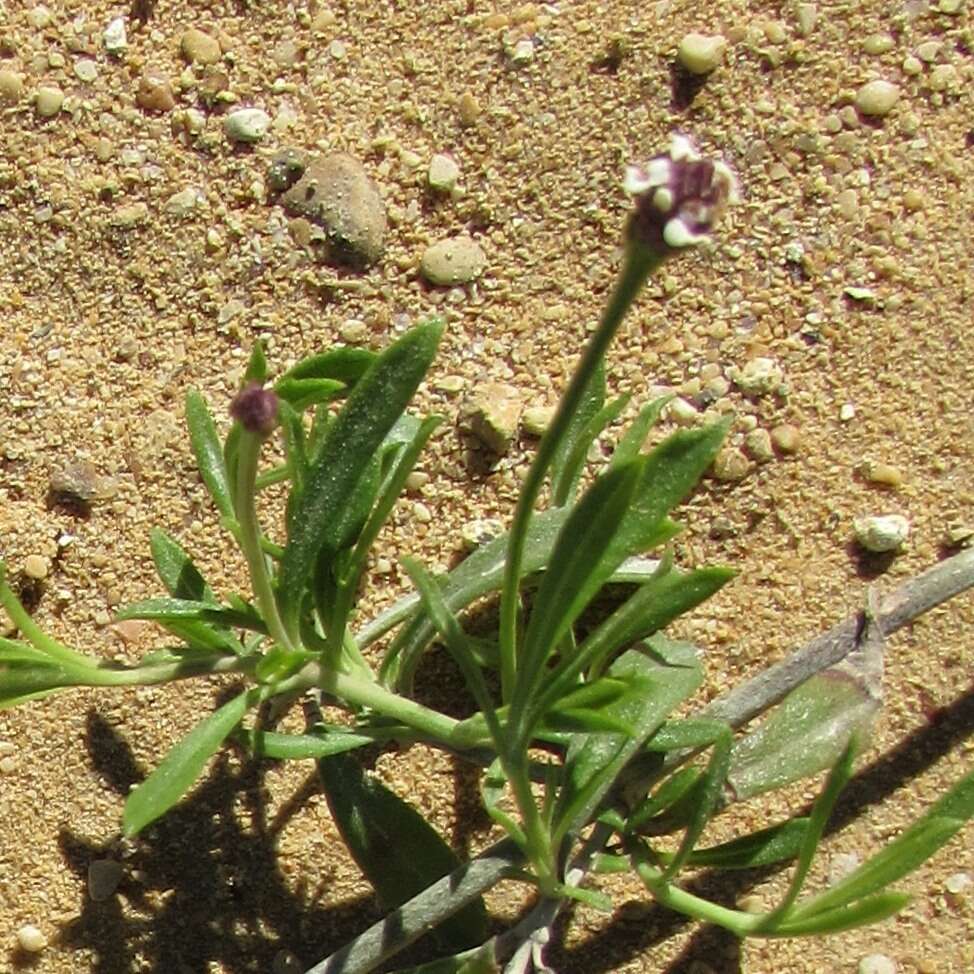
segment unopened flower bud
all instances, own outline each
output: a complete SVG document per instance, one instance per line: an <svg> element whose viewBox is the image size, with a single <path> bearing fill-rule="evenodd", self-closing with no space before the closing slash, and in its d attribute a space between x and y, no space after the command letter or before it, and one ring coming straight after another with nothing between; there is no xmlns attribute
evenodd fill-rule
<svg viewBox="0 0 974 974"><path fill-rule="evenodd" d="M702 158L690 140L683 135L674 135L669 152L655 157L644 165L627 167L624 183L624 190L634 197L636 209L631 218L628 230L629 239L638 241L658 253L664 254L705 241L726 206L737 200L737 182L732 172L724 162Z"/></svg>
<svg viewBox="0 0 974 974"><path fill-rule="evenodd" d="M277 426L278 397L272 390L263 388L259 383L253 382L243 388L234 399L230 407L230 414L249 432L266 437Z"/></svg>

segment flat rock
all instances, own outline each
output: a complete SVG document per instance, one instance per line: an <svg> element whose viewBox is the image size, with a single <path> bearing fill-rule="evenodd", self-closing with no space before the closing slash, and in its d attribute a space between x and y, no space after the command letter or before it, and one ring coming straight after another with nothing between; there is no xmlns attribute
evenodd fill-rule
<svg viewBox="0 0 974 974"><path fill-rule="evenodd" d="M506 452L514 437L524 402L517 389L505 383L488 382L478 386L463 405L463 422L473 435L494 453L499 454Z"/></svg>
<svg viewBox="0 0 974 974"><path fill-rule="evenodd" d="M451 286L471 282L482 274L486 266L486 256L477 242L470 237L459 236L441 240L427 248L421 260L420 270L425 279L434 285Z"/></svg>
<svg viewBox="0 0 974 974"><path fill-rule="evenodd" d="M280 200L291 215L303 216L324 230L327 244L327 258L353 267L363 267L375 264L383 253L387 220L385 207L376 185L360 162L347 154L337 153L307 160L303 172L283 194Z"/></svg>

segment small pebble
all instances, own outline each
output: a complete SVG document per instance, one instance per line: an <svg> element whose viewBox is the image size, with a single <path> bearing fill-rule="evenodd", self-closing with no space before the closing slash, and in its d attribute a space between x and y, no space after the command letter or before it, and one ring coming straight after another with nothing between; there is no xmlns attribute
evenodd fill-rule
<svg viewBox="0 0 974 974"><path fill-rule="evenodd" d="M694 75L705 75L717 68L723 59L727 44L726 38L721 35L705 35L694 31L682 37L677 54L678 61L685 70Z"/></svg>
<svg viewBox="0 0 974 974"><path fill-rule="evenodd" d="M8 104L15 104L23 97L24 89L23 76L17 72L9 69L0 69L0 100Z"/></svg>
<svg viewBox="0 0 974 974"><path fill-rule="evenodd" d="M52 21L52 16L48 7L42 4L38 4L27 12L26 18L31 27L37 30L42 30L50 25Z"/></svg>
<svg viewBox="0 0 974 974"><path fill-rule="evenodd" d="M535 437L542 437L550 425L555 413L555 406L533 406L525 409L521 420L522 428L526 434Z"/></svg>
<svg viewBox="0 0 974 974"><path fill-rule="evenodd" d="M853 526L856 539L865 550L875 553L885 553L895 551L902 547L909 535L910 529L909 521L901 515L892 514L888 515L873 515L856 518Z"/></svg>
<svg viewBox="0 0 974 974"><path fill-rule="evenodd" d="M112 859L93 860L89 865L87 879L89 897L96 902L102 902L108 900L115 892L121 880L124 870L122 863Z"/></svg>
<svg viewBox="0 0 974 974"><path fill-rule="evenodd" d="M475 124L481 113L481 107L477 99L472 93L468 91L461 96L458 102L458 111L461 123L464 127L469 127Z"/></svg>
<svg viewBox="0 0 974 974"><path fill-rule="evenodd" d="M450 286L467 283L479 277L486 267L486 256L478 243L470 237L460 236L441 240L427 248L421 260L420 271L427 281L435 285Z"/></svg>
<svg viewBox="0 0 974 974"><path fill-rule="evenodd" d="M64 101L64 94L60 88L52 86L43 86L37 89L35 101L35 108L38 115L45 118L52 117L60 112Z"/></svg>
<svg viewBox="0 0 974 974"><path fill-rule="evenodd" d="M770 434L766 429L759 427L747 434L744 441L744 448L750 457L759 463L765 463L773 460L775 455Z"/></svg>
<svg viewBox="0 0 974 974"><path fill-rule="evenodd" d="M0 758L0 773L4 774L8 774L15 770L17 763L16 758L10 755L6 755Z"/></svg>
<svg viewBox="0 0 974 974"><path fill-rule="evenodd" d="M362 344L367 341L369 333L368 327L364 321L360 319L351 318L344 321L340 327L339 334L342 340L349 344Z"/></svg>
<svg viewBox="0 0 974 974"><path fill-rule="evenodd" d="M103 36L103 40L105 48L109 53L116 54L124 51L127 47L127 38L125 21L124 17L116 17L109 23L104 32Z"/></svg>
<svg viewBox="0 0 974 974"><path fill-rule="evenodd" d="M850 422L856 416L856 409L853 403L845 403L840 407L839 414L839 420L844 423Z"/></svg>
<svg viewBox="0 0 974 974"><path fill-rule="evenodd" d="M436 389L450 395L455 395L462 391L466 384L465 380L462 376L456 375L447 375L438 380L435 384Z"/></svg>
<svg viewBox="0 0 974 974"><path fill-rule="evenodd" d="M896 84L880 79L869 82L860 87L855 97L855 106L864 115L874 117L882 117L889 113L899 99L900 91Z"/></svg>
<svg viewBox="0 0 974 974"><path fill-rule="evenodd" d="M948 893L954 896L959 896L964 893L970 891L974 884L974 876L967 872L957 872L949 876L944 883L945 888Z"/></svg>
<svg viewBox="0 0 974 974"><path fill-rule="evenodd" d="M449 192L453 190L459 178L460 172L458 165L453 157L444 153L438 153L431 158L427 176L429 186L436 191Z"/></svg>
<svg viewBox="0 0 974 974"><path fill-rule="evenodd" d="M74 63L74 72L78 79L86 83L91 83L96 80L98 73L98 68L96 62L89 58L82 58Z"/></svg>
<svg viewBox="0 0 974 974"><path fill-rule="evenodd" d="M132 204L119 207L115 210L110 219L111 226L121 229L131 229L148 221L149 217L149 209L147 204L142 201Z"/></svg>
<svg viewBox="0 0 974 974"><path fill-rule="evenodd" d="M460 532L461 540L465 550L472 551L481 546L490 542L504 533L504 524L501 520L488 518L489 519L477 519L462 526Z"/></svg>
<svg viewBox="0 0 974 974"><path fill-rule="evenodd" d="M228 139L235 142L246 143L255 143L261 140L270 129L271 119L267 113L257 108L243 108L229 113L224 120L224 131Z"/></svg>
<svg viewBox="0 0 974 974"><path fill-rule="evenodd" d="M916 49L916 56L922 61L929 64L934 62L938 57L942 48L942 43L938 40L929 40L919 44Z"/></svg>
<svg viewBox="0 0 974 974"><path fill-rule="evenodd" d="M686 399L681 397L676 397L666 407L667 416L680 426L692 426L699 420L699 411L695 405Z"/></svg>
<svg viewBox="0 0 974 974"><path fill-rule="evenodd" d="M24 564L24 574L31 579L41 580L47 577L50 569L50 563L48 558L42 555L37 554L33 554L26 557Z"/></svg>
<svg viewBox="0 0 974 974"><path fill-rule="evenodd" d="M781 368L774 359L763 357L757 357L747 362L742 369L735 369L730 372L730 376L734 383L746 394L757 396L763 396L775 390L783 382L783 374Z"/></svg>
<svg viewBox="0 0 974 974"><path fill-rule="evenodd" d="M797 4L796 14L798 19L799 31L802 36L809 36L813 31L816 25L818 11L817 4L805 2Z"/></svg>
<svg viewBox="0 0 974 974"><path fill-rule="evenodd" d="M489 449L496 454L504 454L514 439L523 405L519 390L505 383L487 382L478 386L463 406L462 419L467 429Z"/></svg>
<svg viewBox="0 0 974 974"><path fill-rule="evenodd" d="M724 448L717 455L713 463L713 476L718 480L724 482L735 482L744 479L750 471L750 464L747 458L738 448Z"/></svg>
<svg viewBox="0 0 974 974"><path fill-rule="evenodd" d="M38 953L44 950L48 944L47 936L37 927L31 924L28 924L21 927L17 932L17 938L20 948L24 951L30 953Z"/></svg>
<svg viewBox="0 0 974 974"><path fill-rule="evenodd" d="M953 88L958 79L956 68L951 64L943 64L935 67L931 72L928 83L932 91L944 91Z"/></svg>
<svg viewBox="0 0 974 974"><path fill-rule="evenodd" d="M167 78L151 68L145 72L140 79L135 101L143 110L164 113L172 110L176 103L172 88Z"/></svg>
<svg viewBox="0 0 974 974"><path fill-rule="evenodd" d="M164 211L181 219L189 216L204 199L202 192L195 187L188 187L169 196L164 206Z"/></svg>
<svg viewBox="0 0 974 974"><path fill-rule="evenodd" d="M305 970L305 966L293 952L283 949L277 952L274 957L272 963L272 974L301 974Z"/></svg>
<svg viewBox="0 0 974 974"><path fill-rule="evenodd" d="M861 959L857 969L859 974L896 974L897 968L895 963L892 959L885 955L876 953L869 955Z"/></svg>
<svg viewBox="0 0 974 974"><path fill-rule="evenodd" d="M919 59L912 55L908 55L903 59L901 67L904 73L909 76L915 76L920 74L923 70L923 64Z"/></svg>
<svg viewBox="0 0 974 974"><path fill-rule="evenodd" d="M205 65L214 64L220 61L222 54L219 42L213 37L195 28L191 28L182 35L180 46L184 58L191 63Z"/></svg>
<svg viewBox="0 0 974 974"><path fill-rule="evenodd" d="M843 880L858 868L862 861L860 856L855 853L838 853L830 856L827 877L828 886L834 886Z"/></svg>
<svg viewBox="0 0 974 974"><path fill-rule="evenodd" d="M895 41L891 35L887 33L878 33L867 36L863 43L863 50L870 55L880 55L893 49L895 45Z"/></svg>
<svg viewBox="0 0 974 974"><path fill-rule="evenodd" d="M896 466L881 462L865 461L859 469L863 476L868 482L882 486L897 488L903 484L903 474Z"/></svg>
<svg viewBox="0 0 974 974"><path fill-rule="evenodd" d="M770 436L773 445L780 453L790 455L797 453L800 445L800 432L796 426L789 424L782 424L772 428Z"/></svg>

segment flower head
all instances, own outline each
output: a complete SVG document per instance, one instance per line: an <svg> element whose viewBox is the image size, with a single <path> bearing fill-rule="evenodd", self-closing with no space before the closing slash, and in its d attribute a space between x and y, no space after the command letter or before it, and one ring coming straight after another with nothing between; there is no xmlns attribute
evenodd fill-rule
<svg viewBox="0 0 974 974"><path fill-rule="evenodd" d="M251 382L240 391L231 403L230 414L249 432L258 434L265 437L274 429L277 423L278 397L272 390L264 389L259 382Z"/></svg>
<svg viewBox="0 0 974 974"><path fill-rule="evenodd" d="M708 238L711 230L727 205L737 200L737 182L730 168L722 162L702 158L691 141L683 135L674 135L668 152L653 158L643 166L627 166L623 185L626 192L634 197L636 208L629 225L629 238L639 241L659 253L666 253L700 243Z"/></svg>

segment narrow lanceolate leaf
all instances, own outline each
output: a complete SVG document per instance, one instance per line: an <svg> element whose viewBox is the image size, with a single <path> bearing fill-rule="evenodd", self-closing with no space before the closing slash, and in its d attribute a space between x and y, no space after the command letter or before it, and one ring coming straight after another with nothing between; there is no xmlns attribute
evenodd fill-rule
<svg viewBox="0 0 974 974"><path fill-rule="evenodd" d="M288 543L281 561L279 590L285 627L295 632L306 587L320 552L335 541L333 534L354 496L360 480L386 435L404 411L431 364L443 329L442 323L434 321L411 330L379 356L357 383L326 435L325 440L310 469L304 492L290 519Z"/></svg>
<svg viewBox="0 0 974 974"><path fill-rule="evenodd" d="M297 760L320 759L375 743L375 737L335 729L327 733L295 735L258 730L252 730L241 735L244 744L254 753L263 757L282 760Z"/></svg>
<svg viewBox="0 0 974 974"><path fill-rule="evenodd" d="M150 549L157 572L170 595L175 598L217 604L212 591L188 554L175 539L159 528L154 528L150 535Z"/></svg>
<svg viewBox="0 0 974 974"><path fill-rule="evenodd" d="M267 378L268 370L263 341L257 341L252 348L247 367L243 377L243 384L253 383L264 384Z"/></svg>
<svg viewBox="0 0 974 974"><path fill-rule="evenodd" d="M766 931L758 931L756 935L772 937L794 937L837 933L863 926L875 924L891 917L902 910L910 901L911 897L907 894L896 892L885 892L830 911L796 919L791 918Z"/></svg>
<svg viewBox="0 0 974 974"><path fill-rule="evenodd" d="M917 868L935 853L958 832L961 827L974 816L974 770L954 786L919 819L895 840L849 875L823 893L797 906L792 912L788 920L810 917L819 913L830 911L851 901L882 890Z"/></svg>
<svg viewBox="0 0 974 974"><path fill-rule="evenodd" d="M196 782L206 763L241 720L248 709L256 705L262 692L260 688L255 688L237 696L199 723L180 741L172 748L154 772L128 796L123 814L123 829L126 836L133 836L176 804Z"/></svg>
<svg viewBox="0 0 974 974"><path fill-rule="evenodd" d="M343 753L318 761L319 772L333 817L352 856L375 890L382 909L388 911L399 906L460 865L459 859L423 816L372 776L366 774L354 758ZM442 948L452 953L480 945L487 937L486 908L480 897L437 926L435 935Z"/></svg>
<svg viewBox="0 0 974 974"><path fill-rule="evenodd" d="M65 668L48 660L44 662L33 659L27 652L22 659L16 660L14 651L0 653L0 709L7 709L31 699L39 699L64 687L76 684L75 675Z"/></svg>
<svg viewBox="0 0 974 974"><path fill-rule="evenodd" d="M803 817L789 820L779 824L719 845L693 851L689 859L689 865L699 867L731 870L757 868L792 859L798 854L805 837L809 820Z"/></svg>
<svg viewBox="0 0 974 974"><path fill-rule="evenodd" d="M640 453L650 431L657 421L663 409L672 399L673 395L667 395L659 398L643 407L637 417L630 425L620 439L612 455L610 466L616 466L637 458Z"/></svg>
<svg viewBox="0 0 974 974"><path fill-rule="evenodd" d="M559 536L548 568L538 589L518 660L516 685L511 702L511 719L518 724L522 733L529 731L526 721L547 662L566 633L618 564L606 557L616 531L626 514L641 468L637 461L604 474L589 488L573 510Z"/></svg>
<svg viewBox="0 0 974 974"><path fill-rule="evenodd" d="M619 416L629 402L630 396L620 396L604 406L596 412L580 431L579 436L566 460L565 470L561 477L552 479L552 502L554 506L562 506L570 500L574 493L584 468L590 449L607 426Z"/></svg>
<svg viewBox="0 0 974 974"><path fill-rule="evenodd" d="M350 388L367 372L378 356L365 348L341 347L303 359L281 377L276 390L280 394L279 384L292 381L323 380L337 381Z"/></svg>
<svg viewBox="0 0 974 974"><path fill-rule="evenodd" d="M583 827L593 816L622 769L664 721L668 714L698 687L702 679L701 669L693 654L681 652L681 645L657 635L646 642L642 648L627 651L609 667L608 675L628 682L633 689L609 706L610 713L634 729L631 734L587 734L573 738L566 758L564 783L558 798L555 816L558 839Z"/></svg>
<svg viewBox="0 0 974 974"><path fill-rule="evenodd" d="M186 394L186 415L192 448L201 477L221 514L229 519L235 517L227 469L224 460L224 456L216 428L205 401L198 391L191 389Z"/></svg>
<svg viewBox="0 0 974 974"><path fill-rule="evenodd" d="M283 378L275 386L275 391L281 400L287 403L299 414L311 406L332 401L345 392L347 388L343 382L331 379L321 379L309 378L305 379Z"/></svg>
<svg viewBox="0 0 974 974"><path fill-rule="evenodd" d="M604 363L600 362L593 372L577 409L572 417L565 435L559 444L552 461L549 473L551 483L574 485L578 481L581 471L576 448L584 436L592 419L603 407L605 402L606 388ZM585 454L591 442L590 438L585 444L585 448L581 453L581 464L585 459ZM570 466L574 459L576 467Z"/></svg>
<svg viewBox="0 0 974 974"><path fill-rule="evenodd" d="M200 602L174 598L157 598L142 601L123 607L116 615L116 620L139 619L157 621L162 624L199 621L220 626L243 628L266 634L267 630L266 625L253 608L246 609L215 605L209 602Z"/></svg>
<svg viewBox="0 0 974 974"><path fill-rule="evenodd" d="M613 544L622 549L622 557L643 552L658 542L659 529L668 514L688 496L712 462L724 439L729 425L727 420L706 427L674 433L658 446L645 458L641 478L635 490L631 506Z"/></svg>

